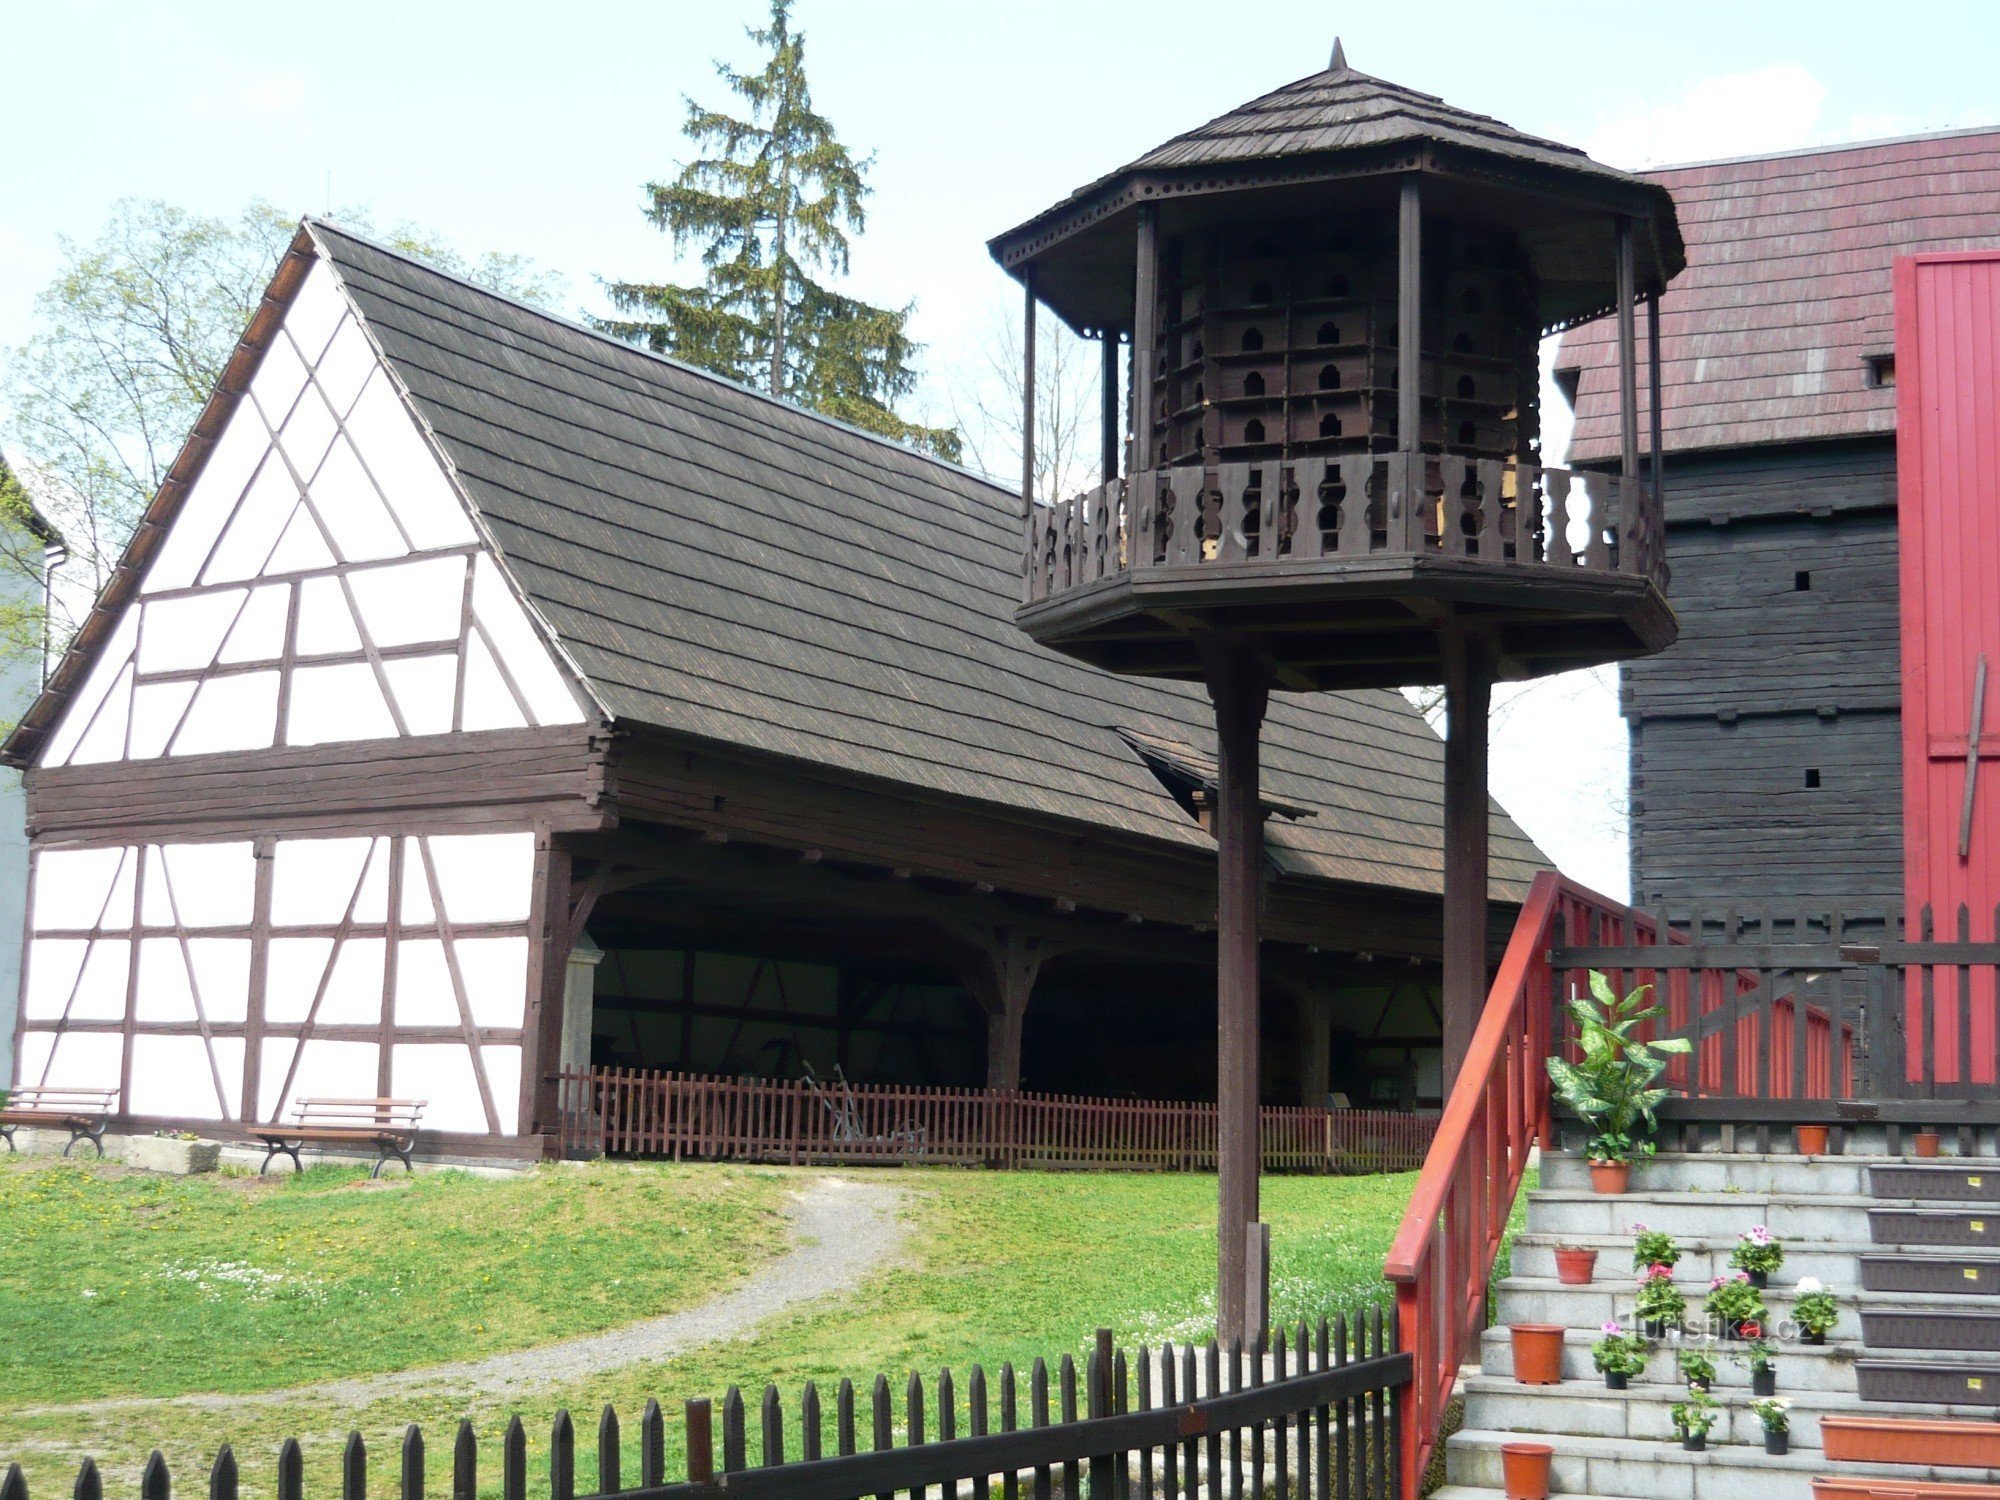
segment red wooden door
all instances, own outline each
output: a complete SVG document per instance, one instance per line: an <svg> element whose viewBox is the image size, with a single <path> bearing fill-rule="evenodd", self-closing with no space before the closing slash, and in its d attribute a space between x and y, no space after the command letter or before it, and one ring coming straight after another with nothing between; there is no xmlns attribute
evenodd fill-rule
<svg viewBox="0 0 2000 1500"><path fill-rule="evenodd" d="M1895 297L1906 908L1911 938L1928 904L1939 940L1960 938L1961 906L1972 939L1991 940L2000 892L2000 559L2000 251L1911 256L1896 262ZM1927 1015L1921 995L1907 1000L1910 1077L1958 1084L1994 1082L1996 1051L1993 970L1964 975L1937 970ZM1986 678L1976 756L1969 756L1983 658Z"/></svg>

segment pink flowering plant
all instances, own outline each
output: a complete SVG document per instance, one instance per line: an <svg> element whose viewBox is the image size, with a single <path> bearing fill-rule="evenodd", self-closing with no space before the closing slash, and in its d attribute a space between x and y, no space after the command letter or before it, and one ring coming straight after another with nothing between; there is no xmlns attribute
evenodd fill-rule
<svg viewBox="0 0 2000 1500"><path fill-rule="evenodd" d="M1714 1277L1704 1303L1704 1312L1708 1319L1729 1328L1748 1323L1758 1325L1759 1331L1769 1318L1761 1291L1752 1284L1746 1271L1739 1270L1730 1276Z"/></svg>
<svg viewBox="0 0 2000 1500"><path fill-rule="evenodd" d="M1644 1224L1634 1224L1635 1237L1633 1256L1633 1268L1639 1270L1651 1265L1674 1267L1683 1254L1671 1235L1662 1230L1652 1229Z"/></svg>
<svg viewBox="0 0 2000 1500"><path fill-rule="evenodd" d="M1637 1315L1647 1323L1678 1325L1686 1317L1686 1297L1674 1283L1671 1267L1655 1264L1646 1267L1639 1276L1635 1305Z"/></svg>
<svg viewBox="0 0 2000 1500"><path fill-rule="evenodd" d="M1781 1241L1764 1225L1756 1225L1741 1235L1729 1258L1730 1267L1748 1273L1760 1272L1768 1274L1780 1268L1785 1260L1785 1252Z"/></svg>
<svg viewBox="0 0 2000 1500"><path fill-rule="evenodd" d="M1593 1363L1600 1373L1635 1376L1643 1372L1648 1358L1648 1343L1639 1332L1625 1330L1619 1322L1612 1320L1601 1325L1601 1336L1591 1347Z"/></svg>

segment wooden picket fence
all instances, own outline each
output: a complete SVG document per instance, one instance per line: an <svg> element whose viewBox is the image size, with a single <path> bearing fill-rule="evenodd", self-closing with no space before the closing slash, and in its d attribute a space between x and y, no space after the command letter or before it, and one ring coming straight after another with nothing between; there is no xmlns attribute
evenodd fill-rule
<svg viewBox="0 0 2000 1500"><path fill-rule="evenodd" d="M754 1408L732 1387L716 1412L707 1398L685 1403L685 1477L667 1481L665 1416L650 1399L639 1421L637 1485L624 1485L624 1431L608 1405L598 1421L596 1495L661 1500L859 1500L863 1496L992 1500L1051 1500L1058 1486L1066 1499L1106 1500L1223 1500L1286 1500L1394 1500L1400 1461L1399 1415L1413 1362L1396 1348L1379 1308L1276 1331L1256 1349L1164 1345L1127 1354L1101 1329L1081 1369L1072 1355L1019 1372L1004 1364L993 1381L975 1364L961 1387L948 1369L929 1382L912 1372L897 1401L887 1376L876 1376L865 1395L844 1379L833 1396L831 1420L811 1382L791 1410L771 1385ZM404 1431L390 1483L375 1482L374 1496L423 1500L432 1490L424 1434L414 1423ZM537 1500L577 1500L577 1433L567 1411L556 1413L550 1436L546 1489L536 1484ZM497 1491L501 1500L529 1500L528 1442L517 1416L502 1437ZM451 1500L476 1500L483 1494L479 1446L472 1425L461 1421L451 1448ZM339 1500L370 1500L370 1455L356 1432L341 1453ZM288 1438L277 1453L275 1500L305 1500L304 1462L298 1441ZM244 1491L233 1451L225 1445L206 1473L209 1500L237 1500ZM157 1449L139 1475L139 1500L172 1500L175 1480ZM104 1480L87 1457L71 1485L71 1500L103 1500ZM32 1500L22 1468L13 1463L0 1481L0 1500Z"/></svg>
<svg viewBox="0 0 2000 1500"><path fill-rule="evenodd" d="M976 1089L851 1085L837 1081L732 1079L698 1074L622 1069L561 1073L557 1151L564 1156L606 1155L802 1164L899 1162L1003 1168L1186 1171L1214 1170L1217 1155L1217 1111L1212 1103L1128 1100ZM1269 1106L1262 1111L1263 1167L1273 1172L1364 1173L1418 1169L1430 1145L1436 1117L1385 1111Z"/></svg>

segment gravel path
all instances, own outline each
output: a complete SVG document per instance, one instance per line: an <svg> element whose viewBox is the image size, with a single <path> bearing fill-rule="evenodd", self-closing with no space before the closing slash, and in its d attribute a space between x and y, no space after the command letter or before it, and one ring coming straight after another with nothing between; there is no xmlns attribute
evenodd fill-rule
<svg viewBox="0 0 2000 1500"><path fill-rule="evenodd" d="M742 1335L788 1307L847 1292L898 1255L906 1233L899 1213L907 1198L901 1187L876 1178L858 1180L828 1176L810 1183L794 1200L791 1249L725 1296L676 1313L557 1343L450 1364L339 1380L278 1391L236 1395L205 1393L87 1403L90 1409L168 1405L222 1409L307 1398L355 1406L410 1393L490 1395L543 1387L629 1365L667 1359L701 1345Z"/></svg>

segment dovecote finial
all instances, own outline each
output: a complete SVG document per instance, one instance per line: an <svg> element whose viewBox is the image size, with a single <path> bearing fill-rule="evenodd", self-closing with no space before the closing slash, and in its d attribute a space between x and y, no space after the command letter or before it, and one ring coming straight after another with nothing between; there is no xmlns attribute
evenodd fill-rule
<svg viewBox="0 0 2000 1500"><path fill-rule="evenodd" d="M1329 71L1346 71L1348 67L1343 44L1340 38L1336 37L1333 47L1329 67Z"/></svg>

